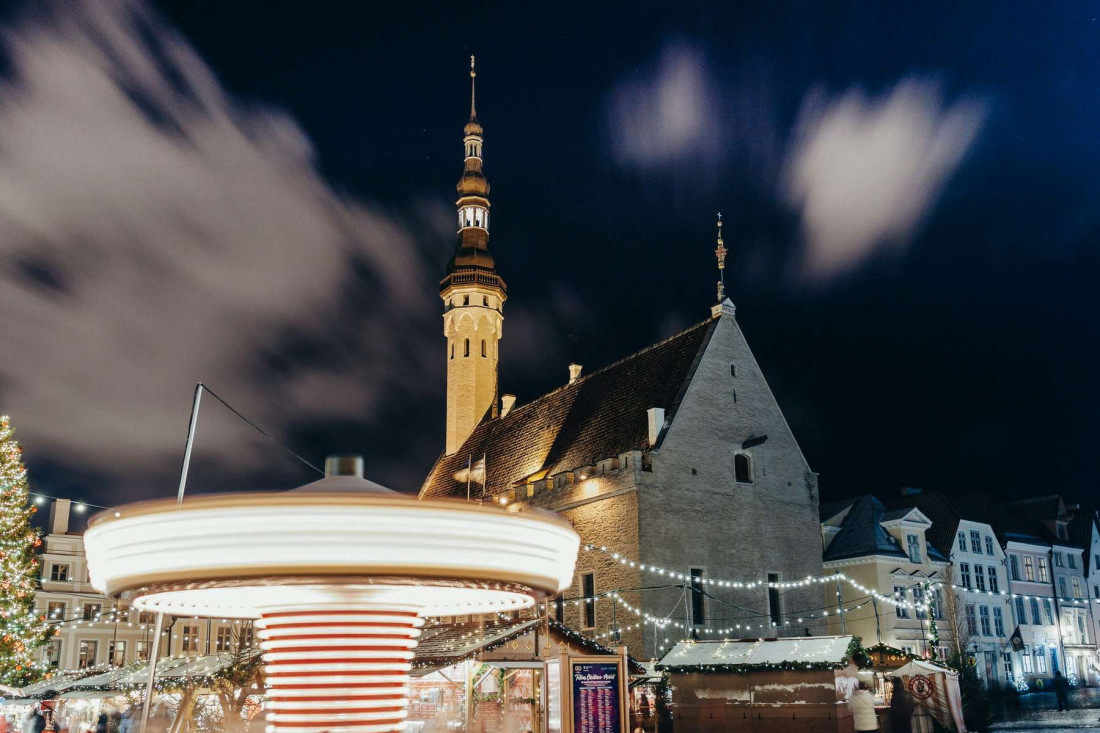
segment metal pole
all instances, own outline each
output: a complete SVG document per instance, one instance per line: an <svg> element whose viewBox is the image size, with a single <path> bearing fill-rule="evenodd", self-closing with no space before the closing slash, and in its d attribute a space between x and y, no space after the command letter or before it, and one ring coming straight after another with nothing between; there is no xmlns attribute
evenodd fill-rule
<svg viewBox="0 0 1100 733"><path fill-rule="evenodd" d="M151 703L156 668L159 654L160 638L163 627L163 613L157 613L152 649L149 663L150 667L150 671L147 682L141 722L141 733L145 733L147 726Z"/></svg>
<svg viewBox="0 0 1100 733"><path fill-rule="evenodd" d="M685 578L684 585L685 620L685 626L684 630L685 634L684 638L689 639L693 638L693 631L691 613L691 605L690 600L694 597L689 595L689 583Z"/></svg>
<svg viewBox="0 0 1100 733"><path fill-rule="evenodd" d="M846 632L845 628L846 626L843 605L843 597L839 573L836 582L836 592L838 611L837 611L840 621L841 633L843 636Z"/></svg>
<svg viewBox="0 0 1100 733"><path fill-rule="evenodd" d="M204 385L200 382L196 384L186 440L177 499L177 504L182 505L191 457L202 393ZM160 645L160 637L163 629L164 613L158 611L156 620L151 659L146 687L146 694L143 707L140 733L146 733Z"/></svg>
<svg viewBox="0 0 1100 733"><path fill-rule="evenodd" d="M201 399L202 392L205 386L200 382L196 385L186 441L177 499L178 504L182 504L188 473Z"/></svg>
<svg viewBox="0 0 1100 733"><path fill-rule="evenodd" d="M877 598L872 597L872 604L874 609L876 624L876 630L877 642L881 644L882 643L881 634L881 627L880 620L879 611L877 603Z"/></svg>

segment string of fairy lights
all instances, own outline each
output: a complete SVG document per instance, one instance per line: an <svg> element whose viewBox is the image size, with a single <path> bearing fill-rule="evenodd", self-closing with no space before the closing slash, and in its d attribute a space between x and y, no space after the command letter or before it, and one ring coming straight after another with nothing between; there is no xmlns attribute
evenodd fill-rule
<svg viewBox="0 0 1100 733"><path fill-rule="evenodd" d="M706 586L746 589L760 588L779 589L794 589L816 584L824 584L843 581L882 603L914 610L927 610L927 603L906 601L881 593L840 572L817 576L808 576L800 580L787 581L749 580L737 580L693 577L688 574L654 565L634 562L624 554L610 550L606 546L584 545L584 551L596 551L601 552L620 564L656 573L661 576ZM986 590L962 585L928 580L930 588L949 587L981 595L1042 600L1055 598L1061 602L1086 604L1093 602L1100 604L1100 598L1093 599L1064 596L1047 596Z"/></svg>

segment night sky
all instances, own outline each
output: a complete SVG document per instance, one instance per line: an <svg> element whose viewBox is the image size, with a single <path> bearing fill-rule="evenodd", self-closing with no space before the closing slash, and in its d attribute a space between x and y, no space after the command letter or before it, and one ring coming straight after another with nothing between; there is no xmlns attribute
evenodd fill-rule
<svg viewBox="0 0 1100 733"><path fill-rule="evenodd" d="M638 3L536 11L514 4L185 2L11 6L3 16L4 84L0 92L0 398L25 444L33 490L104 504L174 494L192 389L199 379L312 462L335 450L364 452L369 478L413 492L443 446L444 347L437 287L453 244L454 186L462 167L461 130L469 112L468 56L478 56L478 103L494 217L490 245L508 289L500 388L528 401L565 382L571 360L594 370L707 317L715 292L714 213L724 214L728 289L744 331L828 499L911 486L1016 497L1061 492L1074 502L1095 497L1097 307L1100 303L1100 7L1089 3ZM191 491L290 488L311 474L210 400L203 406Z"/></svg>

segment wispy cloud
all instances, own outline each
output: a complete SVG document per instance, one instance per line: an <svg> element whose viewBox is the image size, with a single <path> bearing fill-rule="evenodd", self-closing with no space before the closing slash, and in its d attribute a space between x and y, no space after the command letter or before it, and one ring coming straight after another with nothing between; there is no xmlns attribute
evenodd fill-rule
<svg viewBox="0 0 1100 733"><path fill-rule="evenodd" d="M414 388L422 392L428 363L438 355L434 265L428 266L421 239L448 243L448 237L410 228L401 219L337 193L317 174L308 137L286 113L233 100L186 41L142 3L85 1L38 9L1 32L12 70L0 89L0 406L12 415L28 448L111 474L132 473L176 456L192 384L202 379L236 400L248 414L281 428L295 419L362 416ZM203 442L207 452L246 461L239 434L214 424ZM451 215L428 206L420 217L445 228Z"/></svg>
<svg viewBox="0 0 1100 733"><path fill-rule="evenodd" d="M874 99L858 88L833 99L818 89L805 99L783 169L783 192L786 201L800 213L804 247L803 274L812 279L827 279L851 270L871 255L885 249L898 249L908 244L975 139L987 112L983 101L966 97L947 105L937 84L917 79L905 79L887 94Z"/></svg>
<svg viewBox="0 0 1100 733"><path fill-rule="evenodd" d="M624 80L613 92L608 109L608 122L616 156L621 163L643 167L648 167L701 158L716 153L720 143L716 111L718 97L716 86L710 75L702 53L698 49L685 45L674 45L665 49L656 68L641 77Z"/></svg>

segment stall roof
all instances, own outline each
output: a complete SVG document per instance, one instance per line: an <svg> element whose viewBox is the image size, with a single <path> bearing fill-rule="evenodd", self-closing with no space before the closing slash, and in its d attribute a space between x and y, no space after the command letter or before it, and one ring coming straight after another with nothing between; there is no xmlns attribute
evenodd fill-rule
<svg viewBox="0 0 1100 733"><path fill-rule="evenodd" d="M104 667L98 667L52 673L50 677L22 688L19 694L7 699L7 703L30 703L45 699L48 695L52 697L53 692L62 692L78 684L87 678L104 673Z"/></svg>
<svg viewBox="0 0 1100 733"><path fill-rule="evenodd" d="M853 636L825 636L821 637L797 637L778 639L751 639L678 642L672 649L656 666L657 670L691 671L694 667L701 671L717 668L735 671L739 668L766 667L770 665L805 665L842 667L848 663Z"/></svg>
<svg viewBox="0 0 1100 733"><path fill-rule="evenodd" d="M416 652L415 662L418 667L441 667L450 666L474 654L489 650L525 633L539 624L540 619L496 619L464 623L440 623L423 627Z"/></svg>

